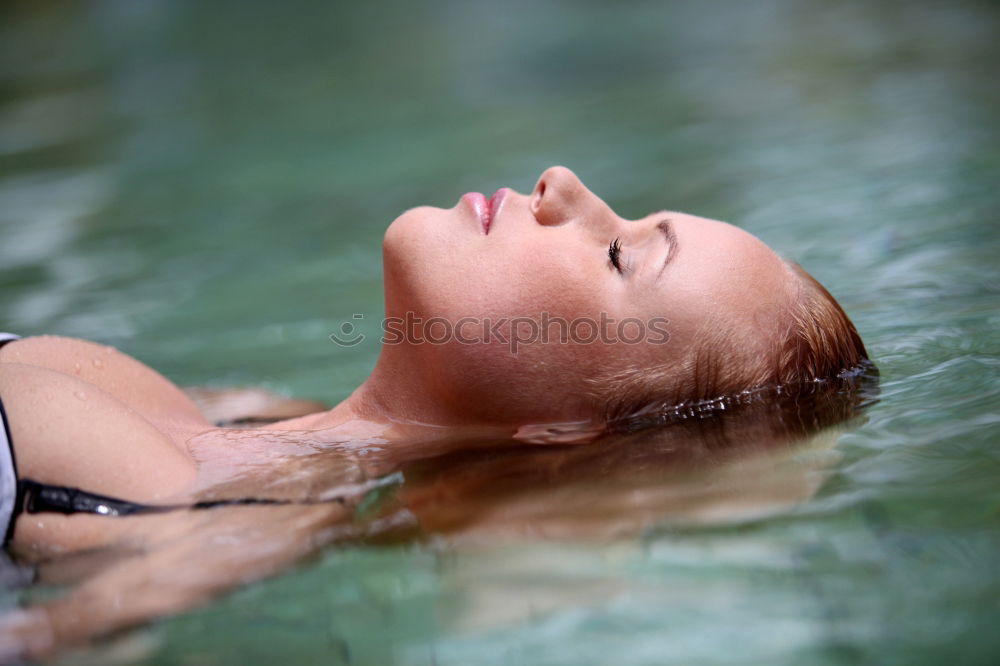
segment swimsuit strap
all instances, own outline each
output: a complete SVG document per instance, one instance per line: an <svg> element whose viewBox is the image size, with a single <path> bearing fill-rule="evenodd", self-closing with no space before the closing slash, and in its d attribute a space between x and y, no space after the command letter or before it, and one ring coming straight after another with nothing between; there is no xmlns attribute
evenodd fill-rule
<svg viewBox="0 0 1000 666"><path fill-rule="evenodd" d="M26 513L52 512L67 515L77 513L92 513L111 516L122 516L146 512L146 506L84 491L76 488L45 484L29 479L20 479L18 483L18 495L17 506Z"/></svg>
<svg viewBox="0 0 1000 666"><path fill-rule="evenodd" d="M198 510L237 505L274 505L328 503L345 503L344 497L336 497L318 502L284 500L271 498L238 498L200 501L192 504L150 505L133 502L89 492L77 488L45 484L29 479L23 479L18 482L17 507L30 514L50 512L67 515L81 513L88 513L106 516L122 516L161 513L183 510Z"/></svg>

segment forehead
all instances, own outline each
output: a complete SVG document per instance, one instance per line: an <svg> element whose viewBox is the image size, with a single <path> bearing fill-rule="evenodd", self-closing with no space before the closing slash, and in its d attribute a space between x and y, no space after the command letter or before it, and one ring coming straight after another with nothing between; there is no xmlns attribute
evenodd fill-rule
<svg viewBox="0 0 1000 666"><path fill-rule="evenodd" d="M793 297L797 281L786 263L769 247L753 235L728 223L677 213L668 213L677 237L678 249L676 259L664 274L667 292L674 291L677 296L687 296L690 302L684 305L702 310L722 309L725 314L756 313L763 304L783 305Z"/></svg>
<svg viewBox="0 0 1000 666"><path fill-rule="evenodd" d="M728 223L689 215L676 216L675 224L680 234L687 236L697 258L708 260L724 259L726 265L747 270L778 270L784 274L784 264L780 259L765 243L746 231Z"/></svg>

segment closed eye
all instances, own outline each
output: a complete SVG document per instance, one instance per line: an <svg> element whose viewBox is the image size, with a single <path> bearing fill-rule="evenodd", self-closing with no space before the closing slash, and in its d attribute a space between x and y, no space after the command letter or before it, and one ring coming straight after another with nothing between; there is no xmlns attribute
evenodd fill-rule
<svg viewBox="0 0 1000 666"><path fill-rule="evenodd" d="M621 263L621 243L619 238L615 238L610 245L608 249L608 253L609 259L614 268L620 273L624 273Z"/></svg>

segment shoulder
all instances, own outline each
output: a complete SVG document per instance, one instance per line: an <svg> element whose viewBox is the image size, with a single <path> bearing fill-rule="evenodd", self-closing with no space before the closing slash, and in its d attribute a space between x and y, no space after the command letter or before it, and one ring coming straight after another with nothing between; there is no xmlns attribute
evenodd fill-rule
<svg viewBox="0 0 1000 666"><path fill-rule="evenodd" d="M15 363L45 369L90 384L122 402L147 418L189 421L193 424L208 426L208 422L191 399L178 387L152 368L112 347L74 338L47 335L26 338L4 345L0 350L0 364Z"/></svg>

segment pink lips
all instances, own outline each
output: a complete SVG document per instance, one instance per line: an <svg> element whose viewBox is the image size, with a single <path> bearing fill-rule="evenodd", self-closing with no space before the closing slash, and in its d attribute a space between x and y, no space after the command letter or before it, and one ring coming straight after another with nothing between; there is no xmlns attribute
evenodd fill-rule
<svg viewBox="0 0 1000 666"><path fill-rule="evenodd" d="M493 221L500 209L501 204L507 193L507 188L501 188L495 192L491 198L487 199L484 194L477 192L471 192L462 196L462 200L468 203L479 220L484 234L488 234Z"/></svg>

